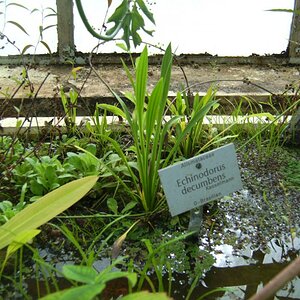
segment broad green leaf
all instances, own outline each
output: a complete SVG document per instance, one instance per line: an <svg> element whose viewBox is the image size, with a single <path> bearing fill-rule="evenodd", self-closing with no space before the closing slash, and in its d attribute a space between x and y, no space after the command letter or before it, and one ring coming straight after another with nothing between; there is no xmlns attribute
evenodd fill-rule
<svg viewBox="0 0 300 300"><path fill-rule="evenodd" d="M121 214L125 214L126 213L132 209L137 205L137 202L136 201L132 201L128 203L121 212Z"/></svg>
<svg viewBox="0 0 300 300"><path fill-rule="evenodd" d="M18 23L14 21L8 21L6 22L12 24L17 27L27 35L29 35L25 29L23 28L25 27L23 27Z"/></svg>
<svg viewBox="0 0 300 300"><path fill-rule="evenodd" d="M111 15L107 22L110 23L110 22L114 22L115 24L112 28L107 31L107 35L109 35L115 31L118 26L118 25L122 19L126 14L128 11L128 0L124 0L116 9L113 14L114 15Z"/></svg>
<svg viewBox="0 0 300 300"><path fill-rule="evenodd" d="M41 232L41 230L39 230L35 229L35 230L26 231L21 233L17 235L9 246L8 245L6 256L7 258L20 248L25 244L30 242L33 238Z"/></svg>
<svg viewBox="0 0 300 300"><path fill-rule="evenodd" d="M124 112L119 108L113 105L102 103L101 104L97 104L97 107L102 109L105 110L109 111L115 115L118 116L122 117L124 120L126 117L126 116Z"/></svg>
<svg viewBox="0 0 300 300"><path fill-rule="evenodd" d="M102 284L105 284L110 281L113 280L121 278L126 277L133 287L134 286L135 286L137 282L137 275L136 273L128 272L117 272L110 271L112 272L101 274L101 272L98 276L97 281L98 282Z"/></svg>
<svg viewBox="0 0 300 300"><path fill-rule="evenodd" d="M89 284L87 285L80 286L78 287L72 288L54 293L41 298L39 299L42 300L91 300L93 299L104 290L105 286L104 284Z"/></svg>
<svg viewBox="0 0 300 300"><path fill-rule="evenodd" d="M29 205L24 209L8 221L7 223L0 227L0 249L4 248L12 242L18 234L25 231L29 231L37 228L50 220L71 206L82 198L94 185L98 181L98 176L89 176L68 183L42 197L34 203Z"/></svg>
<svg viewBox="0 0 300 300"><path fill-rule="evenodd" d="M96 283L95 282L96 276L98 275L97 271L92 267L85 266L71 265L64 265L62 271L64 276L69 279L83 283L92 284Z"/></svg>
<svg viewBox="0 0 300 300"><path fill-rule="evenodd" d="M127 295L123 297L122 296L122 300L142 300L140 299L147 300L173 300L164 293L151 293L147 291L141 291L143 292L138 292Z"/></svg>
<svg viewBox="0 0 300 300"><path fill-rule="evenodd" d="M117 201L113 198L108 198L107 201L107 205L110 210L115 214L118 214L118 205Z"/></svg>

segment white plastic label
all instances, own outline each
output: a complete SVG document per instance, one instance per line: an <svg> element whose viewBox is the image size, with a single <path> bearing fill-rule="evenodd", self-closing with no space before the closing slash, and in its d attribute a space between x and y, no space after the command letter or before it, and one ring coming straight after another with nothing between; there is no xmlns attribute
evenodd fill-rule
<svg viewBox="0 0 300 300"><path fill-rule="evenodd" d="M171 215L174 216L187 211L198 207L213 200L220 198L238 190L242 189L242 184L235 149L233 143L186 160L169 167L159 170L159 174L166 197Z"/></svg>

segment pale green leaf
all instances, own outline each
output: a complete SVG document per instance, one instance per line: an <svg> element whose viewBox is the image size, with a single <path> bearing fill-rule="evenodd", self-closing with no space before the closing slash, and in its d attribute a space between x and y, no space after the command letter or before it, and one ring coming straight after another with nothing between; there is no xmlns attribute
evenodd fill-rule
<svg viewBox="0 0 300 300"><path fill-rule="evenodd" d="M169 297L164 293L151 293L147 291L141 291L143 292L138 292L127 295L123 297L122 296L122 300L141 300L139 299L148 300L169 300L173 299Z"/></svg>
<svg viewBox="0 0 300 300"><path fill-rule="evenodd" d="M126 116L124 112L119 108L113 105L102 103L101 104L97 104L97 107L102 109L105 110L109 111L115 115L118 116L123 117L121 118L126 119Z"/></svg>
<svg viewBox="0 0 300 300"><path fill-rule="evenodd" d="M61 291L48 295L44 297L40 298L40 300L74 300L78 299L83 300L89 300L93 299L104 290L105 286L104 284L88 284L90 285L85 285Z"/></svg>
<svg viewBox="0 0 300 300"><path fill-rule="evenodd" d="M34 203L29 205L6 223L0 227L0 249L1 249L7 246L14 240L16 236L22 232L38 228L38 227L47 222L65 210L81 199L94 185L98 181L98 176L89 176L68 183L42 197Z"/></svg>
<svg viewBox="0 0 300 300"><path fill-rule="evenodd" d="M9 246L8 246L6 255L7 257L7 258L11 255L21 247L25 244L30 242L33 238L41 232L41 230L39 230L35 229L35 230L26 231L21 233L17 235Z"/></svg>

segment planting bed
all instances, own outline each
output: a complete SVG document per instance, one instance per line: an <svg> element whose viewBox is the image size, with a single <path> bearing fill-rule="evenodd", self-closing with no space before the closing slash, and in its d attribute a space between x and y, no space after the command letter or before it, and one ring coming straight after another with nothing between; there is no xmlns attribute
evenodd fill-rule
<svg viewBox="0 0 300 300"><path fill-rule="evenodd" d="M265 149L252 144L238 152L239 162L244 189L232 195L205 205L203 223L198 234L165 247L156 259L162 268L162 277L165 291L171 290L171 296L175 299L186 299L196 277L196 285L189 298L196 299L208 292L215 290L213 294L204 296L204 299L247 299L289 263L299 255L300 245L300 214L298 209L300 196L299 183L299 148L277 148L271 156L266 155ZM66 237L66 228L70 230L85 252L96 235L118 216L112 216L105 203L97 204L92 195L82 200L61 217L42 227L42 232L31 245L36 248L37 254L47 265L44 270L32 256L32 252L24 248L23 257L22 277L13 267L19 262L13 259L6 267L1 281L0 292L2 299L35 299L56 289L68 287L72 284L51 269L49 265L60 271L64 264L79 264L83 262L82 254L71 239ZM143 216L141 222L130 231L120 249L118 255L127 257L125 265L117 265L117 269L127 270L130 258L136 270L143 268L147 259L148 251L142 239L147 238L156 247L180 236L186 231L189 219L188 213L171 219L167 209L150 217ZM94 246L95 251L102 249L93 259L93 267L99 272L109 265L114 251L112 244L138 217L123 217L106 230ZM277 299L298 299L300 295L300 278L296 278L277 293ZM109 284L101 299L108 299L127 293L127 280L118 280ZM158 284L156 273L150 268L148 274L157 290ZM145 281L143 288L151 288ZM105 241L111 233L111 238Z"/></svg>

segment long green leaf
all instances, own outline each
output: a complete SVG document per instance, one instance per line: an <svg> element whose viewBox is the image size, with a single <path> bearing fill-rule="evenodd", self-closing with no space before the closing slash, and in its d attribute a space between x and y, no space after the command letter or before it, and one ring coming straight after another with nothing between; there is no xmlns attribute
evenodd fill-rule
<svg viewBox="0 0 300 300"><path fill-rule="evenodd" d="M5 6L7 7L12 6L16 6L22 8L26 10L30 10L28 8L23 5L22 5L18 3L9 3Z"/></svg>
<svg viewBox="0 0 300 300"><path fill-rule="evenodd" d="M46 42L42 41L39 42L47 49L47 50L50 55L52 54L51 50L49 46Z"/></svg>
<svg viewBox="0 0 300 300"><path fill-rule="evenodd" d="M38 227L47 222L62 212L81 199L94 185L98 181L98 176L89 176L84 178L73 181L64 185L42 197L34 203L29 205L6 223L0 227L0 249L4 248L12 242L16 236L22 232L38 228Z"/></svg>
<svg viewBox="0 0 300 300"><path fill-rule="evenodd" d="M27 35L29 35L26 30L25 30L23 26L22 26L18 23L14 21L7 21L7 23L13 24L15 26L25 33Z"/></svg>
<svg viewBox="0 0 300 300"><path fill-rule="evenodd" d="M101 103L97 104L97 107L102 109L105 110L109 111L115 115L118 116L122 117L124 119L126 118L126 114L119 108L113 105L103 103L99 104Z"/></svg>
<svg viewBox="0 0 300 300"><path fill-rule="evenodd" d="M145 47L138 61L136 71L136 84L135 88L136 102L136 111L139 128L142 133L144 129L143 126L143 114L145 101L148 72L148 54L147 47Z"/></svg>

